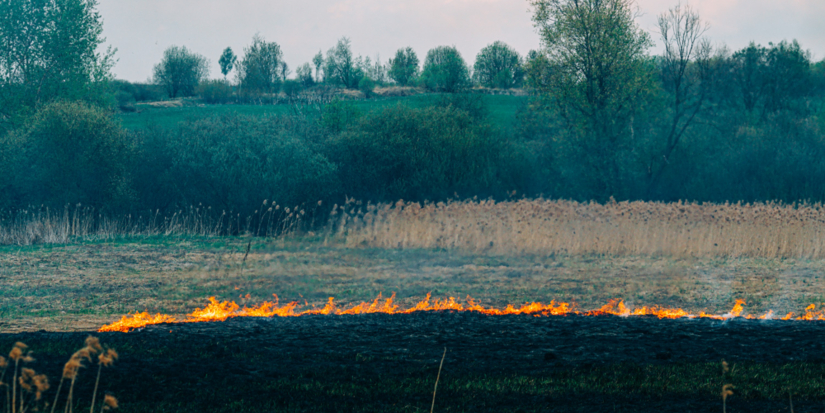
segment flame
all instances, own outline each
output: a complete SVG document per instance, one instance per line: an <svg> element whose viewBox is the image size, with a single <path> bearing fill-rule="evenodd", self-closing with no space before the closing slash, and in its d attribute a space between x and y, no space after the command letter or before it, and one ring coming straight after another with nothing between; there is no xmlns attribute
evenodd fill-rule
<svg viewBox="0 0 825 413"><path fill-rule="evenodd" d="M484 307L468 296L463 304L453 297L441 300L433 299L429 293L425 299L407 309L400 309L395 303L395 294L388 298L383 298L380 293L375 300L344 308L337 306L332 296L323 307L301 310L301 307L309 305L305 301L303 306L294 301L281 306L276 294L274 302L264 302L255 306L242 308L233 301L219 301L214 297L209 297L209 304L202 309L197 309L182 319L162 314L151 315L145 312L123 316L120 320L100 328L98 332L127 332L153 324L207 322L224 321L232 317L295 317L307 315L351 315L380 313L385 314L406 314L431 311L467 311L494 316L509 315L556 316L576 315L585 316L654 316L661 319L696 318L708 318L720 320L735 318L757 319L766 320L775 318L772 310L760 316L750 315L743 315L745 300L737 299L731 311L724 315L717 315L700 312L697 316L682 309L655 306L630 309L623 300L612 300L597 310L577 311L573 304L551 301L548 305L538 302L526 303L518 307L510 304L503 308ZM789 313L780 320L825 320L825 310L816 311L816 306L812 304L805 309L805 314L795 318Z"/></svg>

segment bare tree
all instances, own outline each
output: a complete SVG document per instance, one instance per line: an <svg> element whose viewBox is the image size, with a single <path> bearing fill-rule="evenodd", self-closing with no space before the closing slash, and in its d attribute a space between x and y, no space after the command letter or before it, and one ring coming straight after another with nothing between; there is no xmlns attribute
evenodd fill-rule
<svg viewBox="0 0 825 413"><path fill-rule="evenodd" d="M680 143L689 127L695 120L697 115L702 111L707 95L707 85L712 47L709 41L702 37L709 27L690 6L678 5L658 17L660 33L665 49L661 62L662 85L669 94L669 121L665 132L664 147L652 161L648 170L650 181L648 192L654 191L669 163L669 159Z"/></svg>

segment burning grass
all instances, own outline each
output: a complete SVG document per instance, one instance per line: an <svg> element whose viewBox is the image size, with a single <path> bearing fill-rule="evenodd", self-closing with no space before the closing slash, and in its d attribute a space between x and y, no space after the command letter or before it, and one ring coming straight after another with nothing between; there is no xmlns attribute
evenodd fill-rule
<svg viewBox="0 0 825 413"><path fill-rule="evenodd" d="M504 202L486 201L458 201L420 204L400 201L394 204L362 205L357 202L349 202L337 210L337 230L350 247L453 249L499 255L548 254L631 256L798 258L809 259L825 259L825 206L818 204L721 204L626 202L602 204L538 199L524 199Z"/></svg>
<svg viewBox="0 0 825 413"><path fill-rule="evenodd" d="M803 314L788 313L783 316L775 315L772 310L760 315L744 314L745 300L737 300L732 309L726 314L710 314L703 312L692 314L684 309L655 306L629 309L622 300L613 300L600 308L586 311L576 310L576 306L569 303L557 303L553 301L548 304L536 302L524 304L519 307L508 305L503 308L486 307L478 304L468 296L464 305L453 297L443 300L431 300L431 294L411 308L401 309L394 304L395 294L382 301L381 295L370 303L364 302L357 305L346 307L337 307L333 297L329 298L325 306L303 310L298 302L290 302L280 307L276 296L276 302L266 302L250 307L241 307L233 301L219 301L210 296L208 306L194 310L183 320L164 314L152 315L146 312L127 315L115 322L101 327L98 332L127 332L150 325L176 323L219 322L235 317L297 317L309 315L407 314L438 311L473 312L491 316L512 315L531 315L536 317L577 315L584 316L618 316L622 317L653 316L662 319L697 318L707 318L721 320L736 318L767 320L771 319L803 321L825 321L825 310L816 311L816 305L812 304L806 308Z"/></svg>

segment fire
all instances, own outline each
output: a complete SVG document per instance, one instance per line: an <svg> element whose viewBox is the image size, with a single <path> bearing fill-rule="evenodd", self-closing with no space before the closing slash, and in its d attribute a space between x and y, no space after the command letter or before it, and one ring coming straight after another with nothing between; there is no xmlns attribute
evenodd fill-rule
<svg viewBox="0 0 825 413"><path fill-rule="evenodd" d="M583 316L654 316L661 319L696 318L710 318L720 320L735 318L758 319L774 319L774 312L770 311L761 316L751 315L742 315L746 304L744 300L737 300L730 312L724 315L717 315L700 312L697 316L679 308L669 308L658 306L644 307L629 309L623 300L612 300L597 310L577 311L573 304L551 301L548 305L537 302L527 303L517 307L510 304L503 308L484 307L468 296L463 303L452 297L442 300L432 299L430 294L414 306L406 309L401 309L395 303L395 294L388 298L383 298L380 293L375 300L348 307L339 307L331 296L323 307L304 309L298 302L290 302L281 306L276 294L274 302L265 302L252 307L241 307L233 301L219 301L214 297L209 297L209 304L202 309L197 309L181 320L169 315L158 314L153 316L145 312L123 316L120 320L100 328L98 332L127 332L153 324L208 322L224 321L233 317L296 317L308 315L351 315L380 313L385 314L409 314L419 312L449 310L463 312L467 311L493 316L509 315L556 316L578 315ZM805 314L794 318L791 312L780 320L814 320L825 321L825 310L816 311L816 306L812 304L805 309Z"/></svg>

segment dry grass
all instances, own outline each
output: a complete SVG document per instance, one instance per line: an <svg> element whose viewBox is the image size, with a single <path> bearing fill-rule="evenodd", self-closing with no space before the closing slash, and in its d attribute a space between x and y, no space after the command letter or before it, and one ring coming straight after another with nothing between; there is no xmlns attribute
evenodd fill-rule
<svg viewBox="0 0 825 413"><path fill-rule="evenodd" d="M503 255L520 254L547 255L551 254L633 256L790 258L818 259L825 257L825 209L821 204L786 205L774 203L746 205L738 204L718 204L627 202L604 204L525 199L505 202L483 201L457 201L433 204L403 203L360 206L353 202L339 208L335 217L336 231L352 247L454 249Z"/></svg>
<svg viewBox="0 0 825 413"><path fill-rule="evenodd" d="M224 212L220 214L210 208L194 207L183 209L166 216L162 215L158 211L141 214L114 217L101 215L93 208L80 205L66 207L61 211L40 208L28 209L0 215L0 245L62 244L80 241L101 241L132 237L159 236L215 236L244 234L263 237L288 236L302 231L304 226L313 224L307 217L307 210L300 206L286 207L265 201L253 215L243 217L238 214Z"/></svg>
<svg viewBox="0 0 825 413"><path fill-rule="evenodd" d="M9 360L0 355L0 389L5 388L5 413L24 413L28 411L46 411L49 406L47 400L46 393L51 387L49 378L43 374L38 374L32 369L24 366L35 361L27 345L17 341L9 354ZM74 388L80 368L92 367L97 362L98 369L89 413L95 413L96 401L103 366L110 367L118 358L117 352L110 348L104 348L96 337L90 336L85 340L85 346L73 354L68 362L64 366L62 375L49 411L54 413L59 402L64 383L69 383L68 393L64 400L64 413L72 413L75 406ZM100 413L117 408L117 400L111 394L106 394L100 409ZM7 375L12 378L7 382L2 382Z"/></svg>

